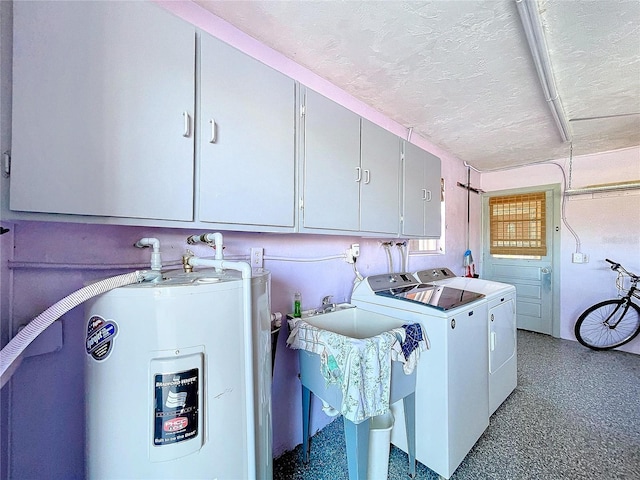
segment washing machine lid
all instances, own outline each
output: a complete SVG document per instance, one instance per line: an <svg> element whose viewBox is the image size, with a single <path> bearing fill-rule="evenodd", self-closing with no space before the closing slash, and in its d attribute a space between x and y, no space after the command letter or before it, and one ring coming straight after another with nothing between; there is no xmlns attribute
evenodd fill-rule
<svg viewBox="0 0 640 480"><path fill-rule="evenodd" d="M476 278L455 276L452 271L444 267L419 271L414 273L415 278L422 283L445 285L450 287L473 291L484 294L488 298L509 294L509 292L515 292L515 288L513 285L484 279Z"/></svg>
<svg viewBox="0 0 640 480"><path fill-rule="evenodd" d="M437 309L443 311L447 311L470 303L485 297L480 293L440 285L428 284L419 284L415 285L405 286L376 291L374 294L419 304Z"/></svg>

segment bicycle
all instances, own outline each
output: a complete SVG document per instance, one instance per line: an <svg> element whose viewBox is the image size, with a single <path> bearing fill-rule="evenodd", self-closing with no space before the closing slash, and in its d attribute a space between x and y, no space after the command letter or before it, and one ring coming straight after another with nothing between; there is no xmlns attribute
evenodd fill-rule
<svg viewBox="0 0 640 480"><path fill-rule="evenodd" d="M640 291L637 286L640 276L628 271L618 263L611 260L605 259L611 265L611 269L617 272L616 284L621 298L606 300L591 306L580 315L576 322L574 332L579 343L594 350L604 350L616 348L633 340L640 332L640 306L633 302L633 298L640 299ZM630 285L628 289L624 287L625 276L629 278Z"/></svg>

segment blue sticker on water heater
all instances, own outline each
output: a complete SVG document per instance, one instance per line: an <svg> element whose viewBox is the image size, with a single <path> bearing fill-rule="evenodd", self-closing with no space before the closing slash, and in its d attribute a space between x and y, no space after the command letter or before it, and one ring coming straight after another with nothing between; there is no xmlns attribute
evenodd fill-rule
<svg viewBox="0 0 640 480"><path fill-rule="evenodd" d="M107 320L97 315L91 317L87 324L86 349L87 354L92 356L96 361L102 361L107 359L113 348L115 338L118 332L118 325L112 320Z"/></svg>

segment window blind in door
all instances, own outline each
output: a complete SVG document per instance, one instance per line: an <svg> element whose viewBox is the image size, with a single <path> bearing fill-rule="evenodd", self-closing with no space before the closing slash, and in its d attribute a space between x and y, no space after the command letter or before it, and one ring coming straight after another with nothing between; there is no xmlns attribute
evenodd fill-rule
<svg viewBox="0 0 640 480"><path fill-rule="evenodd" d="M527 194L491 197L489 201L490 231L490 253L502 255L519 255L546 256L547 251L546 240L546 207L545 192L536 192Z"/></svg>

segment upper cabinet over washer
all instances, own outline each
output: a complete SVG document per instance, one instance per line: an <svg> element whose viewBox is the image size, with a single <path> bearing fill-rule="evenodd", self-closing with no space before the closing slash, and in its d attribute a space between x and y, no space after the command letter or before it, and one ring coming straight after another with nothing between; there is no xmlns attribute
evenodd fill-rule
<svg viewBox="0 0 640 480"><path fill-rule="evenodd" d="M302 190L301 230L314 229L392 235L397 235L399 227L399 209L400 141L398 137L310 89L305 89L303 129L303 167Z"/></svg>
<svg viewBox="0 0 640 480"><path fill-rule="evenodd" d="M199 137L199 220L229 225L245 225L287 227L293 228L295 224L295 88L294 80L252 58L203 32L201 36L200 60Z"/></svg>
<svg viewBox="0 0 640 480"><path fill-rule="evenodd" d="M14 2L14 19L12 162L10 204L11 210L187 221L193 220L195 28L157 6L146 2Z"/></svg>
<svg viewBox="0 0 640 480"><path fill-rule="evenodd" d="M415 145L405 142L404 147L403 174L403 207L402 236L438 238L441 234L441 162L439 158L432 154L423 150Z"/></svg>

